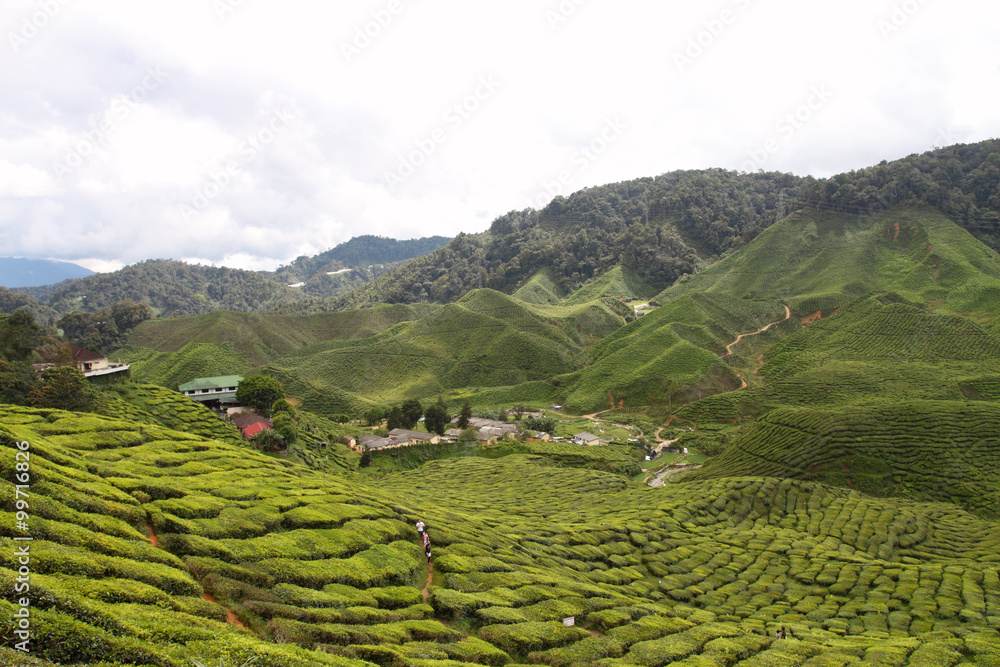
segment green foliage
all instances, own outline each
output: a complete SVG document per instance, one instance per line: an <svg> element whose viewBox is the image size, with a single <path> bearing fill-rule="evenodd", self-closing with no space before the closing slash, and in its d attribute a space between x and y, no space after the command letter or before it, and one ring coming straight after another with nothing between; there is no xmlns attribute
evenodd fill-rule
<svg viewBox="0 0 1000 667"><path fill-rule="evenodd" d="M284 390L279 381L273 377L266 375L259 375L241 380L236 393L236 398L240 403L254 408L263 413L267 414L273 405L285 397Z"/></svg>
<svg viewBox="0 0 1000 667"><path fill-rule="evenodd" d="M42 331L31 314L26 309L20 309L7 316L0 315L0 356L11 362L24 362L31 359L36 348L42 344Z"/></svg>
<svg viewBox="0 0 1000 667"><path fill-rule="evenodd" d="M457 428L464 430L468 427L473 414L470 402L466 398L463 402L459 415L457 423Z"/></svg>
<svg viewBox="0 0 1000 667"><path fill-rule="evenodd" d="M410 429L415 428L417 424L424 414L424 409L419 400L413 399L408 399L402 404L401 408L403 419L403 428Z"/></svg>
<svg viewBox="0 0 1000 667"><path fill-rule="evenodd" d="M41 374L41 380L37 387L28 397L28 401L32 406L65 410L87 411L92 407L94 402L93 391L82 373L74 366L58 366L44 369Z"/></svg>
<svg viewBox="0 0 1000 667"><path fill-rule="evenodd" d="M66 339L84 348L107 354L124 345L130 331L143 322L153 317L153 310L145 303L124 302L112 304L96 313L74 312L63 317L57 325L63 332Z"/></svg>

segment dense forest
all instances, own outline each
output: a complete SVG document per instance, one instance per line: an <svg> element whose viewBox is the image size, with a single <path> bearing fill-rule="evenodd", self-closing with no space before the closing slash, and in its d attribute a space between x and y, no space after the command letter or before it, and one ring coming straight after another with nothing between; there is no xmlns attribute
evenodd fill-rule
<svg viewBox="0 0 1000 667"><path fill-rule="evenodd" d="M343 297L297 304L286 310L315 311L363 307L380 303L451 302L473 288L487 287L506 292L515 290L540 270L548 266L566 291L573 291L592 278L622 264L654 287L664 289L682 275L692 273L721 255L744 244L772 224L796 195L802 179L788 174L743 174L718 170L673 172L662 176L585 189L566 198L558 197L541 211L527 210L508 213L495 220L487 232L475 235L461 234L446 246L395 271Z"/></svg>
<svg viewBox="0 0 1000 667"><path fill-rule="evenodd" d="M378 268L374 265L391 265L394 269L399 263L428 254L448 243L450 239L440 236L401 241L394 239L369 235L363 235L352 239L330 250L312 257L301 256L286 266L282 266L273 274L276 279L288 284L303 282L345 269L369 270Z"/></svg>
<svg viewBox="0 0 1000 667"><path fill-rule="evenodd" d="M665 288L683 275L693 273L755 238L764 229L794 210L807 207L868 216L909 200L934 206L994 249L1000 247L1000 141L993 140L970 145L957 145L825 179L764 172L749 174L722 170L684 171L582 190L566 198L558 197L542 210L513 211L497 219L486 233L475 235L462 234L442 248L344 296L298 303L282 309L293 312L316 312L364 307L380 303L451 302L475 287L487 287L510 293L548 266L566 291L573 291L587 281L617 265L625 266L655 288Z"/></svg>
<svg viewBox="0 0 1000 667"><path fill-rule="evenodd" d="M919 201L939 210L992 248L1000 250L1000 140L991 140L975 144L951 146L889 163L884 161L876 166L839 175L823 180L811 180L802 186L799 196L802 205L838 212L866 215L878 213L904 201Z"/></svg>
<svg viewBox="0 0 1000 667"><path fill-rule="evenodd" d="M47 287L21 290L48 305L61 315L78 311L95 312L121 302L147 303L158 314L166 317L195 315L220 310L240 312L258 312L272 309L300 298L299 294L285 285L258 272L196 265L170 260L147 260L112 273L100 274Z"/></svg>

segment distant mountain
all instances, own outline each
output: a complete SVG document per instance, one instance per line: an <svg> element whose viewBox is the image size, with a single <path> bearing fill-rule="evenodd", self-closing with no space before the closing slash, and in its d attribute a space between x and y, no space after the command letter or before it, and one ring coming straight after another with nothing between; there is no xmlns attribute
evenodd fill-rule
<svg viewBox="0 0 1000 667"><path fill-rule="evenodd" d="M72 263L52 260L38 260L19 258L0 258L0 286L8 288L17 288L49 285L71 279L82 278L93 275L93 271Z"/></svg>
<svg viewBox="0 0 1000 667"><path fill-rule="evenodd" d="M149 304L157 314L166 317L196 315L221 310L240 312L255 312L268 310L301 298L301 293L259 272L196 265L170 260L147 260L112 273L98 274L52 286L20 290L63 314L77 311L94 312L119 302L130 301Z"/></svg>
<svg viewBox="0 0 1000 667"><path fill-rule="evenodd" d="M380 264L395 264L428 254L448 243L451 239L441 236L437 236L404 241L370 235L364 235L352 239L330 250L312 257L299 257L291 263L278 269L275 273L276 278L290 284L308 281L319 275L325 275L349 269L366 268Z"/></svg>
<svg viewBox="0 0 1000 667"><path fill-rule="evenodd" d="M56 284L18 288L18 292L29 295L42 307L48 306L61 316L75 311L96 312L115 303L130 301L149 304L158 315L165 317L191 316L222 310L236 312L264 312L312 298L334 297L355 289L400 266L407 260L439 247L449 240L443 236L409 241L401 241L364 235L314 257L302 257L275 272L260 272L194 265L172 260L148 260L111 273L93 275Z"/></svg>

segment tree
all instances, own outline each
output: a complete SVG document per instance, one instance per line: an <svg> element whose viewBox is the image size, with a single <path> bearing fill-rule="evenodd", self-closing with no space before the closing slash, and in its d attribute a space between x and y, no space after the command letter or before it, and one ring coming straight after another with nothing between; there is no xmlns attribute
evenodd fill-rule
<svg viewBox="0 0 1000 667"><path fill-rule="evenodd" d="M386 419L387 411L384 407L375 407L367 411L364 416L364 420L367 426L372 427L377 426Z"/></svg>
<svg viewBox="0 0 1000 667"><path fill-rule="evenodd" d="M449 415L446 409L436 404L427 408L425 415L425 425L428 431L439 435L443 435L450 420Z"/></svg>
<svg viewBox="0 0 1000 667"><path fill-rule="evenodd" d="M477 439L478 431L473 428L467 428L462 431L459 437L459 441L462 443L466 443L475 442Z"/></svg>
<svg viewBox="0 0 1000 667"><path fill-rule="evenodd" d="M283 398L275 402L272 407L272 414L277 415L283 413L287 414L294 419L297 415L297 411L295 407L285 399Z"/></svg>
<svg viewBox="0 0 1000 667"><path fill-rule="evenodd" d="M236 393L236 398L240 403L254 408L262 413L267 413L276 402L285 397L284 391L279 381L269 375L261 375L248 378L240 382Z"/></svg>
<svg viewBox="0 0 1000 667"><path fill-rule="evenodd" d="M21 309L11 315L0 320L0 353L10 361L21 362L30 360L34 351L42 342L42 333L34 318L28 311Z"/></svg>
<svg viewBox="0 0 1000 667"><path fill-rule="evenodd" d="M287 445L292 445L296 443L298 439L298 430L294 420L288 413L279 413L273 420L273 428L282 438Z"/></svg>
<svg viewBox="0 0 1000 667"><path fill-rule="evenodd" d="M390 431L397 429L406 428L406 418L402 410L399 406L394 406L388 411L386 428Z"/></svg>
<svg viewBox="0 0 1000 667"><path fill-rule="evenodd" d="M461 408L457 424L459 429L465 429L467 428L472 417L472 408L468 400L465 400Z"/></svg>
<svg viewBox="0 0 1000 667"><path fill-rule="evenodd" d="M18 405L27 405L29 396L37 387L37 374L30 364L23 362L10 362L0 359L0 403Z"/></svg>
<svg viewBox="0 0 1000 667"><path fill-rule="evenodd" d="M262 451L275 453L286 450L287 446L282 435L273 429L265 429L254 435L251 441L254 447Z"/></svg>
<svg viewBox="0 0 1000 667"><path fill-rule="evenodd" d="M553 419L544 417L528 417L524 423L526 429L535 431L551 433L555 427L555 423Z"/></svg>
<svg viewBox="0 0 1000 667"><path fill-rule="evenodd" d="M370 467L373 461L371 453L366 449L362 455L359 464L359 468L365 468Z"/></svg>
<svg viewBox="0 0 1000 667"><path fill-rule="evenodd" d="M58 409L70 411L85 411L91 408L93 404L92 390L85 377L75 366L60 366L47 369L42 372L40 386L29 395L28 401L32 406Z"/></svg>
<svg viewBox="0 0 1000 667"><path fill-rule="evenodd" d="M402 411L405 422L404 428L411 429L415 427L424 413L424 408L418 400L414 399L409 399L402 404Z"/></svg>

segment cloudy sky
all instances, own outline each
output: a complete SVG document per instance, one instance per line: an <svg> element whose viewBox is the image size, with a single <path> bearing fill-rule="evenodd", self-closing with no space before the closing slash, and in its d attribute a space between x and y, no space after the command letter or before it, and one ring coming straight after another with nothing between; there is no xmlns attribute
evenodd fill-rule
<svg viewBox="0 0 1000 667"><path fill-rule="evenodd" d="M254 269L271 269L301 254L315 254L363 233L405 238L483 231L497 214L547 203L557 193L676 170L717 167L827 176L940 146L1000 137L1000 9L995 2L964 0L842 0L836 3L783 0L508 0L488 3L465 0L169 0L2 0L0 9L0 255L73 260L99 271L150 258L168 258Z"/></svg>

